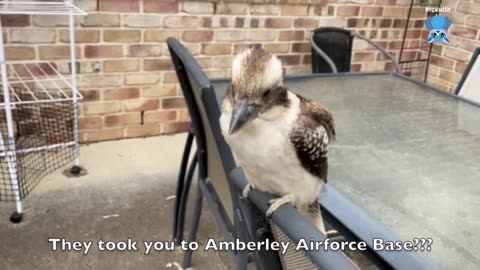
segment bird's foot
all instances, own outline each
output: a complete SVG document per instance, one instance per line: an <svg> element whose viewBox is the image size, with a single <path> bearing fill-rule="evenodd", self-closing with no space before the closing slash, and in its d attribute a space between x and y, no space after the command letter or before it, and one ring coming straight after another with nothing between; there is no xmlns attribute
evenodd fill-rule
<svg viewBox="0 0 480 270"><path fill-rule="evenodd" d="M284 204L289 203L293 204L295 202L295 198L293 194L288 194L284 196L279 198L273 199L269 201L269 208L266 213L267 218L268 217L271 217L276 210L281 206Z"/></svg>
<svg viewBox="0 0 480 270"><path fill-rule="evenodd" d="M251 184L247 183L242 192L242 198L247 199L248 197L249 192L252 190L253 190L253 186Z"/></svg>

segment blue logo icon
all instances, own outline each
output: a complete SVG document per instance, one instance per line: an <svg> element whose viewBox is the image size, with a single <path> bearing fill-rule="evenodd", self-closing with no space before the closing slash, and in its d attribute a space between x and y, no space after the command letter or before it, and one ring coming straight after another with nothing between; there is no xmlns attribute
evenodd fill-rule
<svg viewBox="0 0 480 270"><path fill-rule="evenodd" d="M426 20L424 22L428 30L429 30L428 43L437 42L444 41L442 42L449 43L447 32L451 24L451 20L448 17L440 15L437 14L436 16L430 17Z"/></svg>

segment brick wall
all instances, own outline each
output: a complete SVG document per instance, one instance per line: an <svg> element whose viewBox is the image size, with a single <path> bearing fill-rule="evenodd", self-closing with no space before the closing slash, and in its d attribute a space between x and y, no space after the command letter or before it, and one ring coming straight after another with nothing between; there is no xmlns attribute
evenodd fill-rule
<svg viewBox="0 0 480 270"><path fill-rule="evenodd" d="M432 51L431 64L428 75L428 83L449 91L454 91L470 59L475 48L480 47L480 33L479 29L480 23L480 0L444 0L442 6L450 7L452 11L444 14L452 20L452 25L449 30L448 35L450 44L440 43L435 43ZM426 38L427 34L426 32L422 34Z"/></svg>
<svg viewBox="0 0 480 270"><path fill-rule="evenodd" d="M188 128L188 114L181 96L165 43L166 38L172 36L182 40L210 77L229 77L232 56L243 48L257 44L278 55L282 61L287 74L298 73L310 73L310 47L307 41L307 36L310 30L320 26L335 26L351 28L371 38L397 56L399 51L410 0L339 0L335 1L317 0L263 0L211 2L140 0L76 0L76 5L89 12L88 16L78 18L76 33L79 87L85 98L80 105L80 118L81 142L87 142L174 133L184 131ZM6 53L8 59L68 60L68 38L67 18L51 16L1 16L5 38L8 42ZM352 69L356 71L369 71L391 69L391 65L382 58L381 54L363 42L355 42ZM415 45L423 42L421 36L425 13L423 8L416 8L412 13L414 28L409 32L407 44ZM458 58L464 63L468 55L462 48L451 51L436 49L449 64L449 57ZM471 28L455 26L452 31L468 36ZM440 78L455 71L437 68ZM68 64L58 64L62 72L68 72ZM476 11L461 4L459 10Z"/></svg>

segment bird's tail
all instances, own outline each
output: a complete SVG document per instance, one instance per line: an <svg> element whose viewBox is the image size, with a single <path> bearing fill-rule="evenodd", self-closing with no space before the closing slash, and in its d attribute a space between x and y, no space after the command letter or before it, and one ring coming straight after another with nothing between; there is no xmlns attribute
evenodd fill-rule
<svg viewBox="0 0 480 270"><path fill-rule="evenodd" d="M310 220L321 233L326 236L326 231L320 207L318 200L315 200L315 201L307 206L306 209L302 209L301 213L310 219Z"/></svg>

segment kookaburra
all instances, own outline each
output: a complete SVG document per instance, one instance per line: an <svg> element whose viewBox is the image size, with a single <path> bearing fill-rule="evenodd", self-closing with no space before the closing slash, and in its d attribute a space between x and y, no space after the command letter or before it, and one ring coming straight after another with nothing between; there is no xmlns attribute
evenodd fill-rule
<svg viewBox="0 0 480 270"><path fill-rule="evenodd" d="M325 108L317 103L292 92L282 85L282 65L278 58L259 48L250 48L242 52L234 58L232 69L232 80L224 99L220 121L222 132L234 155L236 162L243 168L249 184L242 194L246 197L251 188L277 195L279 198L271 201L266 216L270 216L282 204L291 203L303 214L309 218L321 232L326 234L317 199L322 186L327 180L327 158L328 144L336 138L332 114Z"/></svg>

